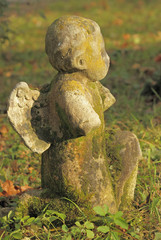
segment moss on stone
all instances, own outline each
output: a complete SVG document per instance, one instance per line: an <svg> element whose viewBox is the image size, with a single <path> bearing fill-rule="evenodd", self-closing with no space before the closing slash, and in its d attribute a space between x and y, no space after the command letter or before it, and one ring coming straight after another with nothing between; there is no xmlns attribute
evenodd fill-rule
<svg viewBox="0 0 161 240"><path fill-rule="evenodd" d="M120 157L120 151L122 147L120 144L116 144L115 141L115 133L117 133L113 130L106 129L105 132L105 140L107 160L109 167L110 173L111 175L113 188L116 190L116 185L120 175L120 173L122 169L122 161Z"/></svg>
<svg viewBox="0 0 161 240"><path fill-rule="evenodd" d="M133 180L136 179L138 170L138 164L137 164L130 176L128 180L126 182L124 186L122 198L121 196L121 203L119 207L120 210L125 210L129 209L132 205L132 201L134 196L134 192L133 192L135 187L136 181ZM134 184L134 188L133 186Z"/></svg>
<svg viewBox="0 0 161 240"><path fill-rule="evenodd" d="M92 154L94 158L98 158L100 154L100 145L99 136L95 135L94 137L93 135L92 142Z"/></svg>
<svg viewBox="0 0 161 240"><path fill-rule="evenodd" d="M72 224L78 219L84 218L88 215L89 216L94 214L94 213L87 201L84 205L83 203L76 203L67 198L60 198L60 197L50 198L31 196L27 194L26 193L24 197L20 199L18 206L15 211L15 215L19 217L19 218L23 218L24 216L37 217L43 214L43 211L49 210L53 210L66 215L66 224ZM53 222L55 223L53 224L57 225L61 223L62 225L62 222L58 220Z"/></svg>

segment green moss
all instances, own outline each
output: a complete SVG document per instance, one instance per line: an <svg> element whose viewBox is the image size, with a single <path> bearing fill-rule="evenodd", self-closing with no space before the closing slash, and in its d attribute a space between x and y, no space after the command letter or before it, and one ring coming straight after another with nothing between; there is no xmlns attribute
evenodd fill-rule
<svg viewBox="0 0 161 240"><path fill-rule="evenodd" d="M47 210L53 210L66 215L66 224L73 224L76 220L77 219L83 218L87 215L89 216L93 214L93 211L90 206L86 203L86 205L84 204L80 204L79 202L79 205L76 203L67 198L64 198L56 197L52 199L50 198L38 197L32 196L32 197L27 194L26 193L27 197L26 199L21 199L17 208L15 212L16 216L18 216L21 218L27 215L31 217L37 217L43 214L44 209ZM61 223L62 224L59 220L58 221L54 221L54 224L57 225Z"/></svg>
<svg viewBox="0 0 161 240"><path fill-rule="evenodd" d="M120 210L124 210L129 209L132 205L133 195L133 191L132 193L133 189L131 192L131 186L135 185L136 184L135 181L137 175L138 169L138 164L134 169L129 178L126 182L123 190L123 194L121 199L121 203L119 207Z"/></svg>
<svg viewBox="0 0 161 240"><path fill-rule="evenodd" d="M111 175L113 188L116 189L116 185L120 175L120 173L122 169L122 161L120 157L120 151L122 147L120 144L115 144L115 133L117 133L113 130L106 129L105 132L105 145L107 160L109 166L110 174Z"/></svg>
<svg viewBox="0 0 161 240"><path fill-rule="evenodd" d="M100 154L100 137L96 135L94 137L93 135L92 142L92 154L94 158L98 158Z"/></svg>

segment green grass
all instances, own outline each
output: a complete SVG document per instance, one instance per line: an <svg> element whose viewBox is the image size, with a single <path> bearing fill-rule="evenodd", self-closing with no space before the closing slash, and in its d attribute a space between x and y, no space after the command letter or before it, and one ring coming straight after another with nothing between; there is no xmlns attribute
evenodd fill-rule
<svg viewBox="0 0 161 240"><path fill-rule="evenodd" d="M87 0L78 1L71 0L65 1L49 1L41 2L37 0L31 5L10 4L6 14L8 15L9 27L13 31L9 33L10 40L1 46L0 65L0 105L6 104L9 94L16 83L21 81L25 81L33 86L40 86L46 82L50 82L56 72L51 68L44 50L44 39L47 28L51 22L62 15L73 14L90 18L96 21L100 25L105 41L107 51L111 59L111 65L108 76L101 82L111 90L112 94L116 97L117 101L105 114L106 124L107 128L112 128L126 130L134 132L138 137L142 148L143 156L139 164L138 176L133 211L123 213L124 217L132 232L138 235L140 240L149 239L161 239L160 235L161 229L160 219L161 209L161 192L160 188L161 174L161 102L158 96L149 101L150 98L140 95L147 83L154 83L157 79L161 77L161 69L160 62L155 62L155 57L161 53L161 41L160 18L161 6L159 0L148 1L148 0L137 1L117 0L97 0L93 1ZM29 185L33 187L40 187L40 156L32 153L25 147L17 134L13 131L8 122L6 116L0 116L0 123L0 169L0 178L2 181L9 180L13 181L16 185ZM47 228L39 227L38 235L33 237L33 239L41 239L41 235L46 239L53 239L54 233L50 230L51 226L44 226ZM12 224L7 224L6 231L6 235L13 231ZM28 236L26 232L29 228L24 228L21 223L19 229L23 229L23 237ZM119 239L136 239L133 237L122 234ZM8 129L6 133L1 133L2 125ZM63 232L58 227L57 231ZM72 233L70 229L67 233Z"/></svg>

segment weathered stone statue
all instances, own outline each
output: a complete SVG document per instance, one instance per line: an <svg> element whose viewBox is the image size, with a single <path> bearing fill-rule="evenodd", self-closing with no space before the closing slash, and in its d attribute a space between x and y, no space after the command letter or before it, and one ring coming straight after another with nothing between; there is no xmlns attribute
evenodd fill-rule
<svg viewBox="0 0 161 240"><path fill-rule="evenodd" d="M46 52L49 58L50 63L58 72L51 84L43 86L41 90L31 90L26 83L22 82L18 83L12 92L9 101L8 117L13 126L23 139L26 145L33 151L42 154L42 164L41 168L42 176L42 187L50 189L56 196L65 196L72 199L80 199L90 201L92 206L107 204L111 212L115 212L120 206L123 208L133 200L136 181L138 161L141 155L139 143L135 135L129 132L117 132L113 142L114 146L121 145L120 156L120 171L117 171L116 182L113 184L109 169L108 164L105 146L105 134L104 113L115 101L115 99L107 88L104 87L99 81L105 77L108 71L109 65L109 58L105 50L104 42L98 25L93 21L85 18L74 16L66 16L60 18L51 24L47 31L46 40Z"/></svg>

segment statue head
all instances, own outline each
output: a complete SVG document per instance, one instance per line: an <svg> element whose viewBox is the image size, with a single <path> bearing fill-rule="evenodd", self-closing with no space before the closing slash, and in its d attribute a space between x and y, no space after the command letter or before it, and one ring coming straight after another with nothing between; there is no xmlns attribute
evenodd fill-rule
<svg viewBox="0 0 161 240"><path fill-rule="evenodd" d="M105 50L104 40L100 31L100 28L97 23L91 20L82 17L74 16L64 16L54 21L49 27L46 36L45 44L47 54L50 62L52 66L60 72L69 73L81 71L83 73L92 81L102 80L106 75L108 71L109 65L109 58Z"/></svg>

